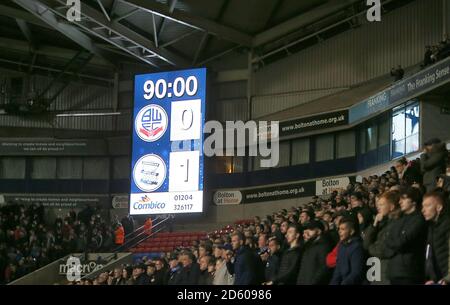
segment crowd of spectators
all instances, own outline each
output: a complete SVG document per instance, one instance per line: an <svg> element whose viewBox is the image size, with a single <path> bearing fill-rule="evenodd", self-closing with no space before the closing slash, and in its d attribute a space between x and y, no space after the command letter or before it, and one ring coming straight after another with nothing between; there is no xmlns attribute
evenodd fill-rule
<svg viewBox="0 0 450 305"><path fill-rule="evenodd" d="M432 46L428 45L425 47L425 51L423 63L422 63L421 67L424 68L437 62L449 56L450 56L450 39L449 37L445 37L442 41L437 44Z"/></svg>
<svg viewBox="0 0 450 305"><path fill-rule="evenodd" d="M423 69L446 58L450 55L450 38L446 37L436 45L429 45L425 46L425 50L423 62L419 65ZM395 82L402 80L405 76L405 72L401 65L398 65L396 68L394 67L391 68L390 74L393 78Z"/></svg>
<svg viewBox="0 0 450 305"><path fill-rule="evenodd" d="M395 82L403 79L405 72L401 65L397 65L399 66L396 68L391 68L390 76L391 75L393 77Z"/></svg>
<svg viewBox="0 0 450 305"><path fill-rule="evenodd" d="M449 266L450 220L449 210L450 168L445 144L436 138L427 142L420 158L410 161L403 158L396 161L394 166L381 175L373 175L351 184L345 189L336 190L327 198L314 197L310 203L268 215L264 220L256 216L251 223L226 228L227 235L217 231L210 234L207 239L193 242L190 248L180 249L156 259L143 258L139 263L103 273L94 279L86 279L70 284L119 285L245 285L253 284L274 285L313 284L353 285L366 284L429 284L442 285L450 283ZM375 268L373 272L367 272L371 266Z"/></svg>
<svg viewBox="0 0 450 305"><path fill-rule="evenodd" d="M78 213L72 211L63 218L57 217L53 223L49 224L45 221L45 208L41 205L34 205L8 204L0 208L0 283L6 284L55 260L71 253L95 252L108 251L114 246L114 230L118 225L111 226L101 215L99 208L86 207Z"/></svg>

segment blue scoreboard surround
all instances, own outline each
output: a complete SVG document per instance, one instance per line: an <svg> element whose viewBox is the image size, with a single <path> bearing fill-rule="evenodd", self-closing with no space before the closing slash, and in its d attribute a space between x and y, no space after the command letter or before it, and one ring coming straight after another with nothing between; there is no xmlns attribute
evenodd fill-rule
<svg viewBox="0 0 450 305"><path fill-rule="evenodd" d="M203 132L205 116L206 68L139 75L135 76L134 93L131 166L130 205L129 210L131 215L203 212Z"/></svg>

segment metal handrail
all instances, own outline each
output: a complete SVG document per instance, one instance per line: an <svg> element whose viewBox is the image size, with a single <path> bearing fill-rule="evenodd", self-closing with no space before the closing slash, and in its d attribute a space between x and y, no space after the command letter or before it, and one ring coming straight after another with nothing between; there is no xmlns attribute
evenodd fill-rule
<svg viewBox="0 0 450 305"><path fill-rule="evenodd" d="M164 223L169 219L165 218L160 221L154 225L152 227L152 233L149 235L146 234L145 230L143 230L135 236L129 240L127 241L125 237L125 241L126 240L124 244L119 246L115 249L114 250L115 253L122 249L123 248L130 248L151 237L162 230L163 228L157 229L159 230L153 231L153 230ZM141 236L145 236L145 238L139 240L131 245L127 245L132 241L137 239L135 238L141 237ZM138 228L138 229L131 233L126 236L129 236L135 233L145 226L142 226Z"/></svg>
<svg viewBox="0 0 450 305"><path fill-rule="evenodd" d="M170 218L165 218L160 221L153 226L152 225L152 233L148 235L147 235L145 231L142 232L137 235L132 239L130 241L126 242L122 245L121 245L114 249L112 254L104 258L106 261L110 261L112 258L116 257L118 253L123 251L126 248L131 248L140 243L152 237L164 229L164 227L160 227L160 228L154 231L153 230L155 227L159 226L167 221ZM135 238L143 235L145 235L145 237L139 240L131 245L125 245L128 243L132 240L137 239ZM89 279L91 274L87 274L80 278L83 279ZM128 236L136 232L144 227L144 225L137 229L133 232L127 235ZM93 272L97 272L99 270L97 270Z"/></svg>

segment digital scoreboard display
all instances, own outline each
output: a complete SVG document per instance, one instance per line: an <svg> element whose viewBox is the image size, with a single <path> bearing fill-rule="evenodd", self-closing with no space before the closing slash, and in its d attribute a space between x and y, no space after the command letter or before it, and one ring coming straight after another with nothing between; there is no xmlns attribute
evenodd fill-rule
<svg viewBox="0 0 450 305"><path fill-rule="evenodd" d="M139 75L135 76L133 116L130 200L130 215L203 212L203 133L205 114L206 68Z"/></svg>

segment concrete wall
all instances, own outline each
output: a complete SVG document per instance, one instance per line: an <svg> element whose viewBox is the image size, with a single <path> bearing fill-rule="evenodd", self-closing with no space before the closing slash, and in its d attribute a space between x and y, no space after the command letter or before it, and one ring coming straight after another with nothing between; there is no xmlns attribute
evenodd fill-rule
<svg viewBox="0 0 450 305"><path fill-rule="evenodd" d="M421 120L422 120L421 125L422 131L421 140L421 144L422 144L429 139L434 138L438 138L444 141L450 140L450 114L441 114L441 108L443 107L450 108L450 97L438 98L440 99L428 100L425 96L425 99L421 104L422 115Z"/></svg>

